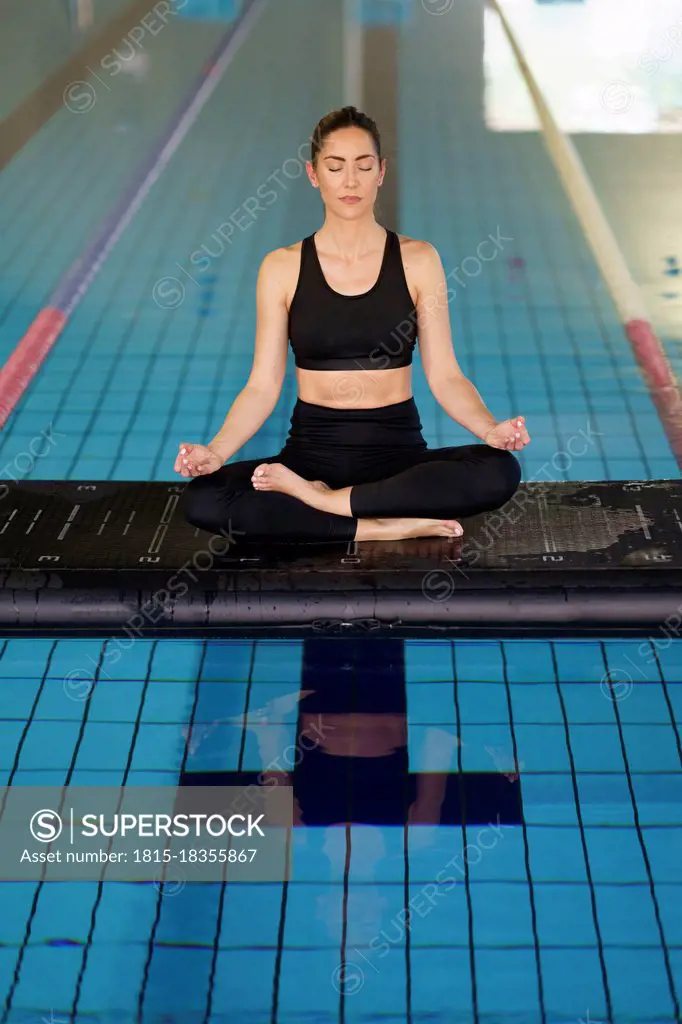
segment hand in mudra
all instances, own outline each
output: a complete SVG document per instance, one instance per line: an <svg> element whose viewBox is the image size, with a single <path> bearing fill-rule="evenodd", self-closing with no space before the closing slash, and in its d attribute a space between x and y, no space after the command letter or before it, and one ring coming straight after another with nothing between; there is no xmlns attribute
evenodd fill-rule
<svg viewBox="0 0 682 1024"><path fill-rule="evenodd" d="M514 451L518 451L531 441L525 425L525 417L519 416L498 423L488 431L483 439L485 443L492 447Z"/></svg>
<svg viewBox="0 0 682 1024"><path fill-rule="evenodd" d="M209 446L189 443L182 443L179 447L179 452L174 465L174 470L184 477L194 477L213 473L223 465L223 458Z"/></svg>

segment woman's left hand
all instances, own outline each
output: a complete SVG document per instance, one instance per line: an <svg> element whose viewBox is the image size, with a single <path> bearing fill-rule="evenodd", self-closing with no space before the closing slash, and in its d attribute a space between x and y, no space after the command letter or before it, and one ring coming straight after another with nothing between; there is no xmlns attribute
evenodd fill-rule
<svg viewBox="0 0 682 1024"><path fill-rule="evenodd" d="M484 443L496 448L512 451L518 451L531 441L525 425L525 417L519 416L498 423L488 431L483 439Z"/></svg>

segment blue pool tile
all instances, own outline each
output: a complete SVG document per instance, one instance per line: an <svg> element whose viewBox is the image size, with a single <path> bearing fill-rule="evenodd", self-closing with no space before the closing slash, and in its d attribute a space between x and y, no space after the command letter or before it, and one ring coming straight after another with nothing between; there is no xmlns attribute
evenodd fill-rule
<svg viewBox="0 0 682 1024"><path fill-rule="evenodd" d="M657 681L660 677L649 644L641 642L625 641L608 641L603 644L605 657L604 672L610 672L614 681L634 684L645 681Z"/></svg>
<svg viewBox="0 0 682 1024"><path fill-rule="evenodd" d="M560 725L536 725L518 724L515 729L519 766L530 772L566 772L570 770L570 763L564 727Z"/></svg>
<svg viewBox="0 0 682 1024"><path fill-rule="evenodd" d="M605 468L603 461L593 458L581 457L572 464L570 471L570 479L587 481L594 480L602 481L610 478ZM539 476L538 479L547 479L543 476Z"/></svg>
<svg viewBox="0 0 682 1024"><path fill-rule="evenodd" d="M637 970L632 969L632 954L628 949L607 948L605 950L605 958L610 990L616 1019L655 1020L672 1014L673 1008L670 990L667 980L663 955L660 949L638 949L636 955Z"/></svg>
<svg viewBox="0 0 682 1024"><path fill-rule="evenodd" d="M138 731L136 738L131 764L131 768L136 771L148 771L152 770L167 771L172 764L180 765L185 744L179 727L174 725L151 725L143 724Z"/></svg>
<svg viewBox="0 0 682 1024"><path fill-rule="evenodd" d="M290 724L297 721L300 713L299 706L301 695L300 687L296 686L291 683L255 682L249 687L249 707L248 712L250 721L262 720L266 722ZM242 712L244 702L242 696Z"/></svg>
<svg viewBox="0 0 682 1024"><path fill-rule="evenodd" d="M39 690L39 680L35 679L11 678L4 678L0 684L0 719L9 718L20 720L27 720L30 715Z"/></svg>
<svg viewBox="0 0 682 1024"><path fill-rule="evenodd" d="M393 950L406 944L407 935L404 884L390 884L376 885L364 883L349 886L346 904L346 941L348 946L359 949L366 948L373 952L383 945ZM325 894L317 901L318 913L324 918L327 928L327 940L333 942L343 921L343 912L334 899L330 904Z"/></svg>
<svg viewBox="0 0 682 1024"><path fill-rule="evenodd" d="M279 1008L283 1014L302 1019L316 1015L333 1019L339 1014L340 952L340 933L338 939L324 949L298 950L285 948L282 955ZM253 985L254 969L266 980L274 976L274 950L271 957L262 952L255 958L252 952L244 954L239 967L223 961L225 954L221 954L219 965L223 970L223 975L218 990L224 992L224 1006L231 1006L234 1012L262 1006L262 998ZM346 974L348 986L355 988L354 974ZM306 977L306 986L301 986L300 977ZM386 971L382 976L383 984L388 976ZM364 974L359 980L364 983Z"/></svg>
<svg viewBox="0 0 682 1024"><path fill-rule="evenodd" d="M367 882L398 883L403 881L405 876L405 835L404 828L399 826L380 826L361 824L352 824L348 840L350 844L350 864L348 870L349 883L355 884ZM338 878L339 869L344 868L347 848L347 837L345 828L332 828L325 831L324 848L329 859L336 869L335 874Z"/></svg>
<svg viewBox="0 0 682 1024"><path fill-rule="evenodd" d="M335 945L340 938L343 918L344 894L343 885L307 885L303 886L293 884L287 896L287 918L285 926L285 942L288 948L315 948ZM367 943L374 935L360 939L356 937L351 941ZM359 897L365 891L359 890ZM355 899L359 898L356 892Z"/></svg>
<svg viewBox="0 0 682 1024"><path fill-rule="evenodd" d="M537 682L553 681L555 677L551 647L549 643L538 641L514 641L504 643L507 662L507 669L510 682Z"/></svg>
<svg viewBox="0 0 682 1024"><path fill-rule="evenodd" d="M458 682L456 692L459 709L460 721L463 727L468 724L501 723L508 726L509 720L509 712L506 687L500 683Z"/></svg>
<svg viewBox="0 0 682 1024"><path fill-rule="evenodd" d="M36 992L39 992L43 1005L50 1007L64 1007L72 1005L76 981L82 960L82 950L77 947L53 947L30 945L26 947L18 986L16 990L14 1004L17 1009L29 1009L35 1005Z"/></svg>
<svg viewBox="0 0 682 1024"><path fill-rule="evenodd" d="M543 981L544 1002L550 1020L560 1022L594 1021L599 1022L606 1020L606 1000L598 949L596 944L590 948L562 948L556 949L541 945L540 958Z"/></svg>
<svg viewBox="0 0 682 1024"><path fill-rule="evenodd" d="M469 772L489 772L493 771L510 772L516 771L509 726L502 724L492 724L488 726L463 725L461 733L462 753L462 770Z"/></svg>
<svg viewBox="0 0 682 1024"><path fill-rule="evenodd" d="M10 639L5 646L0 659L0 677L12 677L29 678L38 677L42 675L54 646L54 642L49 640L34 639L29 646L19 640Z"/></svg>
<svg viewBox="0 0 682 1024"><path fill-rule="evenodd" d="M656 921L655 908L648 884L634 885L601 884L595 885L595 896L602 937L605 945L619 946L631 944L638 947L660 945L660 935Z"/></svg>
<svg viewBox="0 0 682 1024"><path fill-rule="evenodd" d="M156 680L188 680L196 679L200 668L201 660L201 646L193 642L188 642L173 640L154 648L150 672L150 676Z"/></svg>
<svg viewBox="0 0 682 1024"><path fill-rule="evenodd" d="M527 834L532 878L538 882L587 882L587 874L579 830L573 827L527 826Z"/></svg>
<svg viewBox="0 0 682 1024"><path fill-rule="evenodd" d="M656 634L648 643L651 652L649 656L657 659L661 667L664 679L669 683L682 682L682 640L679 636L679 627L678 622L679 614L677 611L674 616L670 616L665 622L660 635Z"/></svg>
<svg viewBox="0 0 682 1024"><path fill-rule="evenodd" d="M408 723L408 744L410 768L410 772L448 772L457 770L458 762L458 747L460 740L457 730L454 726L412 725Z"/></svg>
<svg viewBox="0 0 682 1024"><path fill-rule="evenodd" d="M36 786L63 786L67 780L68 772L67 767L59 769L46 769L42 768L25 770L20 769L13 774L12 785Z"/></svg>
<svg viewBox="0 0 682 1024"><path fill-rule="evenodd" d="M536 1018L539 1011L539 994L534 951L530 949L477 949L476 956L479 1008L481 1015L505 1014L519 1019L532 1020Z"/></svg>
<svg viewBox="0 0 682 1024"><path fill-rule="evenodd" d="M585 825L621 825L634 826L634 815L626 775L619 772L591 773L580 773L576 778L582 818Z"/></svg>
<svg viewBox="0 0 682 1024"><path fill-rule="evenodd" d="M452 724L455 720L455 705L454 684L448 685L442 682L433 682L424 681L416 683L407 683L406 691L407 697L407 708L409 720L416 724ZM458 690L463 685L459 683Z"/></svg>
<svg viewBox="0 0 682 1024"><path fill-rule="evenodd" d="M16 958L17 950L0 945L0 991L4 992L8 992L11 986L16 968Z"/></svg>
<svg viewBox="0 0 682 1024"><path fill-rule="evenodd" d="M142 711L142 721L149 722L184 722L188 719L193 706L196 686L187 682L180 682L172 683L166 680L151 680L145 689L144 704Z"/></svg>
<svg viewBox="0 0 682 1024"><path fill-rule="evenodd" d="M653 823L662 824L678 824L680 816L677 812L676 807L682 811L682 773L676 770L671 772L661 773L632 773L631 780L633 791L640 816L644 824L643 815L650 813L655 814L658 807L660 820ZM672 815L668 812L672 808Z"/></svg>
<svg viewBox="0 0 682 1024"><path fill-rule="evenodd" d="M525 684L521 682L510 687L513 716L516 723L563 723L563 717L555 683L543 683Z"/></svg>
<svg viewBox="0 0 682 1024"><path fill-rule="evenodd" d="M88 723L78 749L76 764L80 770L94 769L111 770L127 764L133 736L133 723Z"/></svg>
<svg viewBox="0 0 682 1024"><path fill-rule="evenodd" d="M670 946L682 947L682 916L679 912L682 898L682 883L662 883L658 882L656 886L656 890L665 941ZM682 981L681 976L678 981Z"/></svg>
<svg viewBox="0 0 682 1024"><path fill-rule="evenodd" d="M527 824L542 825L562 824L575 825L577 821L573 782L570 773L522 773L521 781L524 815L524 819Z"/></svg>
<svg viewBox="0 0 682 1024"><path fill-rule="evenodd" d="M469 943L467 900L465 887L461 879L456 883L453 875L450 881L438 886L435 882L427 883L411 884L409 897L411 913L410 924L410 938L413 951L420 947L452 947L467 948Z"/></svg>
<svg viewBox="0 0 682 1024"><path fill-rule="evenodd" d="M682 827L657 828L653 827L642 828L642 835L650 863L653 876L656 881L674 883L679 881L679 866L682 861Z"/></svg>
<svg viewBox="0 0 682 1024"><path fill-rule="evenodd" d="M294 830L292 840L292 852L295 868L294 878L298 882L312 883L343 884L346 873L345 856L342 862L337 856L330 857L328 853L329 844L335 852L340 842L336 837L328 844L331 831L345 832L345 826L333 826L327 829L315 828L298 828Z"/></svg>
<svg viewBox="0 0 682 1024"><path fill-rule="evenodd" d="M40 694L35 713L35 722L62 721L68 721L72 722L81 721L87 710L87 701L94 691L95 685L93 678L79 672L78 677L66 682L60 678L46 678L40 689Z"/></svg>
<svg viewBox="0 0 682 1024"><path fill-rule="evenodd" d="M618 731L615 724L609 725L579 723L571 726L570 733L572 749L575 767L578 772L600 772L611 771L615 772L623 770L623 758Z"/></svg>
<svg viewBox="0 0 682 1024"><path fill-rule="evenodd" d="M353 992L346 999L348 1024L360 1024L365 1021L382 1020L395 1021L405 1019L407 1000L406 961L404 950L398 946L390 946L383 959L376 959L373 952L361 948L349 947L347 951L347 960L356 970L360 968L363 972L361 985L355 990L355 977L351 969L348 976L347 992Z"/></svg>
<svg viewBox="0 0 682 1024"><path fill-rule="evenodd" d="M422 682L437 681L451 682L453 678L453 660L451 643L414 641L406 641L404 646L405 674L407 682L417 684Z"/></svg>
<svg viewBox="0 0 682 1024"><path fill-rule="evenodd" d="M533 939L531 909L528 888L520 885L495 883L483 884L479 883L470 885L470 895L474 920L474 940L478 949L488 946L512 948L532 944Z"/></svg>
<svg viewBox="0 0 682 1024"><path fill-rule="evenodd" d="M211 725L218 723L242 722L247 702L247 683L241 680L213 681L201 682L197 693L193 693L189 703L186 693L181 696L185 710L178 709L178 720L188 719L196 696L196 703L193 720L196 725Z"/></svg>
<svg viewBox="0 0 682 1024"><path fill-rule="evenodd" d="M669 728L671 719L669 706L666 701L664 687L658 682L636 682L628 696L618 702L618 712L623 723L653 723L664 724Z"/></svg>
<svg viewBox="0 0 682 1024"><path fill-rule="evenodd" d="M472 984L468 949L416 948L411 952L412 976L412 1010L416 1020L434 1015L435 1019L452 1020L468 1024L473 1021L472 1006Z"/></svg>
<svg viewBox="0 0 682 1024"><path fill-rule="evenodd" d="M233 885L226 888L219 943L221 948L251 948L276 946L282 908L282 885L274 883L266 883L255 885ZM288 897L293 897L297 886L293 883L289 890Z"/></svg>
<svg viewBox="0 0 682 1024"><path fill-rule="evenodd" d="M73 759L80 729L80 722L34 722L29 731L22 748L19 764L23 770L53 768L63 765L69 765ZM5 723L5 730L7 725L15 723ZM16 727L21 728L20 722ZM0 744L0 750L4 746Z"/></svg>
<svg viewBox="0 0 682 1024"><path fill-rule="evenodd" d="M125 1019L122 1014L130 1014L132 1018L137 1011L139 994L144 983L144 970L147 953L146 943L136 943L132 934L124 944L105 944L93 943L88 954L87 968L84 974L79 1003L79 1009L84 1015L101 1013L103 1007L112 1008L120 1019Z"/></svg>
<svg viewBox="0 0 682 1024"><path fill-rule="evenodd" d="M676 739L669 725L640 724L624 723L623 728L623 737L626 749L626 755L630 770L634 772L666 772L679 770L681 766L680 755Z"/></svg>
<svg viewBox="0 0 682 1024"><path fill-rule="evenodd" d="M189 948L162 946L157 946L152 959L147 982L148 997L158 1015L181 1015L186 1018L193 1014L195 1020L206 1009L213 958L213 951L208 948ZM218 956L219 961L231 954L224 952Z"/></svg>
<svg viewBox="0 0 682 1024"><path fill-rule="evenodd" d="M614 702L609 699L609 691L608 686L602 686L595 680L594 682L567 683L561 683L561 694L564 704L566 717L571 724L571 733L575 723L615 723Z"/></svg>
<svg viewBox="0 0 682 1024"><path fill-rule="evenodd" d="M52 885L48 884L42 887L31 926L31 943L39 943L67 939L74 942L84 943L87 939L90 928L93 905L97 888L75 880ZM68 900L69 912L67 917L63 912L65 899Z"/></svg>
<svg viewBox="0 0 682 1024"><path fill-rule="evenodd" d="M142 640L133 633L132 637L124 635L115 638L104 645L98 677L106 679L121 679L134 680L145 679L148 674L153 648L149 641ZM93 654L90 658L74 660L74 668L80 670L94 672L95 668L92 663L92 658L97 662L97 657Z"/></svg>
<svg viewBox="0 0 682 1024"><path fill-rule="evenodd" d="M455 646L454 653L457 680L491 681L489 682L503 681L502 646L498 643L481 641L476 643L461 642Z"/></svg>
<svg viewBox="0 0 682 1024"><path fill-rule="evenodd" d="M202 682L217 681L245 681L251 678L252 666L258 645L251 641L239 641L229 644L215 643L208 646L201 670L201 676Z"/></svg>
<svg viewBox="0 0 682 1024"><path fill-rule="evenodd" d="M534 893L538 933L541 945L569 947L588 947L596 943L597 937L592 912L590 887L586 884L558 884L547 883L535 886Z"/></svg>
<svg viewBox="0 0 682 1024"><path fill-rule="evenodd" d="M90 700L89 721L94 722L134 722L139 715L144 685L142 680L105 679L100 677L94 685Z"/></svg>
<svg viewBox="0 0 682 1024"><path fill-rule="evenodd" d="M647 881L646 865L638 837L634 829L617 827L609 828L585 827L585 840L594 882L641 883Z"/></svg>
<svg viewBox="0 0 682 1024"><path fill-rule="evenodd" d="M496 882L515 882L526 880L525 855L521 830L518 826L506 825L499 825L495 822L491 822L486 825L468 827L466 831L466 854L460 843L460 854L448 869L450 877L455 878L464 873L463 859L465 855L471 883ZM451 859L445 863L450 864Z"/></svg>
<svg viewBox="0 0 682 1024"><path fill-rule="evenodd" d="M299 683L301 679L303 648L303 644L290 642L280 643L275 642L267 645L261 643L257 645L253 669L253 678L260 682L281 681Z"/></svg>
<svg viewBox="0 0 682 1024"><path fill-rule="evenodd" d="M37 882L1 882L0 887L0 895L2 899L3 912L0 918L0 951L3 951L3 947L12 945L18 947L24 939L25 931L25 923L29 915L37 887ZM0 956L0 966L3 961Z"/></svg>

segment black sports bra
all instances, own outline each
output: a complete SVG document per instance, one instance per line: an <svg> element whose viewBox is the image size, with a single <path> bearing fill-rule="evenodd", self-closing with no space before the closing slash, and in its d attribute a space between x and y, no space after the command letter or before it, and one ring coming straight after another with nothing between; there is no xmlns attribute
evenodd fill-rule
<svg viewBox="0 0 682 1024"><path fill-rule="evenodd" d="M387 229L385 249L379 277L371 289L358 295L344 295L331 288L325 278L318 257L313 234L303 239L299 277L289 312L289 336L297 367L318 370L380 370L410 365L417 336L417 312L407 285L397 233Z"/></svg>

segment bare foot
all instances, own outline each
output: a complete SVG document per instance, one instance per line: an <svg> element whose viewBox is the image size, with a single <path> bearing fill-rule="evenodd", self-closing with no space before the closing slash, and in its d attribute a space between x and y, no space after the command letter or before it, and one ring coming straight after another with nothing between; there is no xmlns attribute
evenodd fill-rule
<svg viewBox="0 0 682 1024"><path fill-rule="evenodd" d="M270 464L266 463L258 466L254 471L252 478L252 483L255 489L281 492L297 498L310 504L311 492L319 493L325 490L330 490L320 481L309 482L281 464L276 463Z"/></svg>
<svg viewBox="0 0 682 1024"><path fill-rule="evenodd" d="M430 536L457 537L462 535L462 526L455 520L419 519L404 518L393 521L401 539Z"/></svg>
<svg viewBox="0 0 682 1024"><path fill-rule="evenodd" d="M359 519L355 540L397 540L437 536L455 539L462 536L463 531L461 525L455 520L442 520L423 518L395 518L391 519Z"/></svg>

